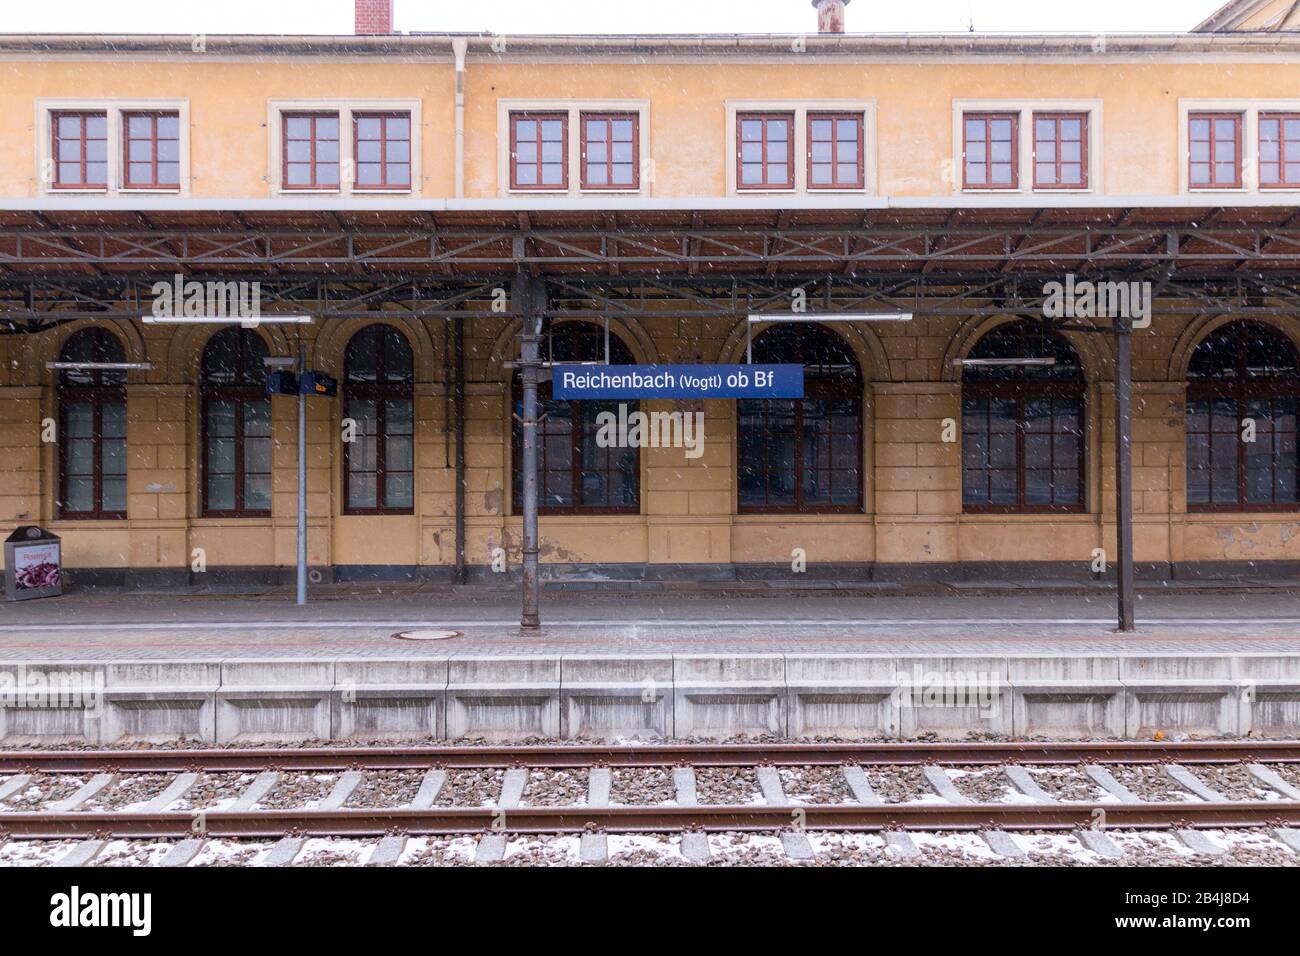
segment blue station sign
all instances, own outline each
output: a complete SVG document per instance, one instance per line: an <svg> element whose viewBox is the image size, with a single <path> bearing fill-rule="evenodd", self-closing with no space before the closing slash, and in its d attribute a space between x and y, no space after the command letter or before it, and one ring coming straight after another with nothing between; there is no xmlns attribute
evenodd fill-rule
<svg viewBox="0 0 1300 956"><path fill-rule="evenodd" d="M781 399L802 398L804 394L804 367L797 364L763 365L746 364L742 365L555 365L552 369L552 397L558 400L705 399L749 398L754 399Z"/></svg>

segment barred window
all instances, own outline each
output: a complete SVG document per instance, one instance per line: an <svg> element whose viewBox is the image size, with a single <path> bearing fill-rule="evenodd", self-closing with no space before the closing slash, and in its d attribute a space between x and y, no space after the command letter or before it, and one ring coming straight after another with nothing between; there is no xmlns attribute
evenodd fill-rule
<svg viewBox="0 0 1300 956"><path fill-rule="evenodd" d="M639 409L636 401L559 401L552 399L549 381L538 385L538 486L539 514L622 514L639 512L639 448L630 447L599 447L597 416L604 412L620 413L619 405L625 406L628 416ZM554 363L603 361L605 357L605 333L602 327L586 322L566 322L556 325L550 340L551 359ZM513 507L517 514L523 509L522 382L516 375L514 390L514 422L512 430L512 461ZM635 364L630 351L616 335L609 335L610 364Z"/></svg>
<svg viewBox="0 0 1300 956"><path fill-rule="evenodd" d="M739 512L744 513L825 513L861 511L863 497L862 374L848 343L822 325L775 325L761 333L753 342L753 362L765 364L799 364L805 367L805 395L804 399L737 400Z"/></svg>
<svg viewBox="0 0 1300 956"><path fill-rule="evenodd" d="M264 360L269 352L264 341L255 331L231 327L215 334L204 349L201 374L203 499L203 514L215 517L270 516L272 504L272 435L271 402L266 393Z"/></svg>
<svg viewBox="0 0 1300 956"><path fill-rule="evenodd" d="M1195 349L1188 370L1187 440L1187 492L1190 511L1294 510L1300 502L1297 491L1297 412L1300 405L1300 363L1293 345L1278 331L1261 323L1240 321L1224 325L1205 338Z"/></svg>
<svg viewBox="0 0 1300 956"><path fill-rule="evenodd" d="M1001 325L979 339L968 358L993 360L1055 358L1055 365L970 365L963 369L962 400L963 430L963 503L965 512L1037 513L1084 510L1084 459L1085 383L1077 353L1064 338L1032 322L1022 321Z"/></svg>
<svg viewBox="0 0 1300 956"><path fill-rule="evenodd" d="M127 517L127 435L126 372L118 370L76 369L60 371L58 394L60 418L58 511L62 519L118 519ZM59 356L63 363L120 363L126 361L121 340L106 330L92 327L75 333L66 342Z"/></svg>
<svg viewBox="0 0 1300 956"><path fill-rule="evenodd" d="M411 514L414 508L413 354L405 335L391 326L376 323L354 334L345 351L345 417L356 423L355 441L344 441L345 514Z"/></svg>

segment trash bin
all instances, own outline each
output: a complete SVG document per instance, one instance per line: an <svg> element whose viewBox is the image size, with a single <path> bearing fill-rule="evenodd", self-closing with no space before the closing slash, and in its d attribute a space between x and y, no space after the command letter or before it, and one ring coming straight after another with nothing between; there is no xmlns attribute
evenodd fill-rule
<svg viewBox="0 0 1300 956"><path fill-rule="evenodd" d="M59 537L37 526L19 526L4 542L5 569L5 598L11 601L62 595L61 549Z"/></svg>

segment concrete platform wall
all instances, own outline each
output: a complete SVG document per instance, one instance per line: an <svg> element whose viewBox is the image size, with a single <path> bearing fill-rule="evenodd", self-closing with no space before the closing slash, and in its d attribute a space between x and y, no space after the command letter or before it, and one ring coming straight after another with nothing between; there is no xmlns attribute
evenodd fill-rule
<svg viewBox="0 0 1300 956"><path fill-rule="evenodd" d="M1058 738L1300 736L1300 655L1178 656L911 656L747 655L463 657L446 659L158 661L0 664L0 742L7 744L73 742L100 744L185 739L219 743L483 738L504 741L546 738L622 739L750 737L881 739L927 736L958 740L974 735Z"/></svg>

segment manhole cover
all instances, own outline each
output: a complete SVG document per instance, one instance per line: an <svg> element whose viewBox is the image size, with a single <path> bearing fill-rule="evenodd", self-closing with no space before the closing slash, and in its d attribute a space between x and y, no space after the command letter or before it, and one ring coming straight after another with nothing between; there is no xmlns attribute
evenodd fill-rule
<svg viewBox="0 0 1300 956"><path fill-rule="evenodd" d="M393 637L397 639L424 641L433 641L450 639L463 636L462 632L453 630L439 629L417 629L394 633Z"/></svg>

